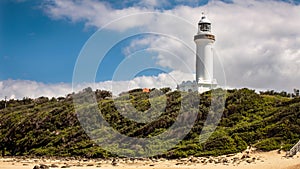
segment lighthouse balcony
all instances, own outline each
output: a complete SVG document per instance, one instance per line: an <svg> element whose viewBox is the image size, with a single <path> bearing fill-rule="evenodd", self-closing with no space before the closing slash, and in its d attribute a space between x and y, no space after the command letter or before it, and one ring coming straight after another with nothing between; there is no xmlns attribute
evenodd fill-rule
<svg viewBox="0 0 300 169"><path fill-rule="evenodd" d="M202 92L208 91L217 87L217 83L216 79L212 79L214 80L199 80L198 82L194 81L184 81L180 84L177 87L178 90L188 92L194 91L198 91L200 93L204 93Z"/></svg>
<svg viewBox="0 0 300 169"><path fill-rule="evenodd" d="M209 39L215 41L215 36L211 34L199 34L194 36L194 40L201 39Z"/></svg>
<svg viewBox="0 0 300 169"><path fill-rule="evenodd" d="M217 83L216 79L207 79L199 78L198 81L199 85L200 83L207 84L217 84Z"/></svg>

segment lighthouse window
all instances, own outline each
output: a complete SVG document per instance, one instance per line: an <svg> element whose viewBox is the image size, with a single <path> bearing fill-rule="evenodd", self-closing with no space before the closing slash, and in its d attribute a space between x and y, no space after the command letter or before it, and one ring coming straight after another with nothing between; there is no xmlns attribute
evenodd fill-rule
<svg viewBox="0 0 300 169"><path fill-rule="evenodd" d="M210 29L211 25L209 23L205 23L200 25L200 30L203 31L210 31Z"/></svg>

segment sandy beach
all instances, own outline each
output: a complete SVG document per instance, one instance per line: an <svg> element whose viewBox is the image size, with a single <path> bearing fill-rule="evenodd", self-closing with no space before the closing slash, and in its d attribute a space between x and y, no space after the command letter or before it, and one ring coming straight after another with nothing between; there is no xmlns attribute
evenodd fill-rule
<svg viewBox="0 0 300 169"><path fill-rule="evenodd" d="M22 157L8 158L0 158L0 169L32 169L36 166L41 166L41 168L83 168L96 169L100 168L107 169L120 169L118 168L127 169L137 168L142 169L194 169L198 168L209 169L229 169L233 168L246 169L300 169L300 159L298 154L293 157L288 158L284 157L285 153L278 153L278 151L273 151L269 152L256 152L247 154L241 153L231 155L216 157L191 157L187 158L170 160L162 159L126 159L81 159L77 160L70 158L60 158L62 159L46 158L34 159Z"/></svg>

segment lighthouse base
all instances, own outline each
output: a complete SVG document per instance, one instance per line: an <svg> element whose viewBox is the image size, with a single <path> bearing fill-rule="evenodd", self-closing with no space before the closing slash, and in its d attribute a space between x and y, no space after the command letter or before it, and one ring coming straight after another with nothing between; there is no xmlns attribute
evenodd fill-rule
<svg viewBox="0 0 300 169"><path fill-rule="evenodd" d="M188 92L194 92L196 91L200 93L203 93L216 88L217 87L217 83L215 79L212 81L207 81L201 80L197 82L195 81L189 81L183 82L179 85L177 87L178 90Z"/></svg>
<svg viewBox="0 0 300 169"><path fill-rule="evenodd" d="M199 81L198 84L198 91L199 93L203 93L216 88L217 87L217 83L216 80L212 80L214 81Z"/></svg>

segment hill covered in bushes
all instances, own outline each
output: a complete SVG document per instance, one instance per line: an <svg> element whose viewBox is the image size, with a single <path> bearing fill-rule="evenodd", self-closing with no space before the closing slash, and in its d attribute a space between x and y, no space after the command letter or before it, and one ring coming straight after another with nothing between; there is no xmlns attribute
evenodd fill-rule
<svg viewBox="0 0 300 169"><path fill-rule="evenodd" d="M58 156L79 156L95 158L103 157L116 156L103 149L90 139L81 126L77 116L82 115L75 112L73 101L74 97L90 92L95 93L95 98L105 120L116 130L122 134L130 137L145 138L150 138L160 134L168 130L176 120L179 114L183 99L187 93L183 93L176 91L171 91L167 88L161 89L157 95L152 95L139 89L133 90L122 94L118 97L113 99L110 92L100 90L94 91L88 88L78 94L70 94L66 97L52 98L41 97L36 99L25 98L21 100L0 101L0 149L3 155L9 155ZM278 149L289 150L300 138L300 98L295 97L293 98L287 97L282 93L267 92L258 94L253 90L245 89L228 90L226 95L225 106L221 119L215 132L204 142L199 142L199 137L209 113L210 104L212 100L210 91L194 97L200 97L200 101L197 105L198 108L195 122L190 132L174 147L163 154L157 155L169 158L185 157L190 155L197 156L218 155L239 152L245 150L247 146L253 146L263 151ZM124 102L133 106L138 112L130 112L130 116L138 115L147 118L155 117L155 120L148 123L143 121L137 122L129 119L119 111L123 109L115 105L119 102ZM161 110L159 106L155 108L151 107L151 103L162 106ZM184 109L187 113L196 110ZM82 109L84 114L85 107L90 105L83 105ZM196 104L191 101L187 104Z"/></svg>

